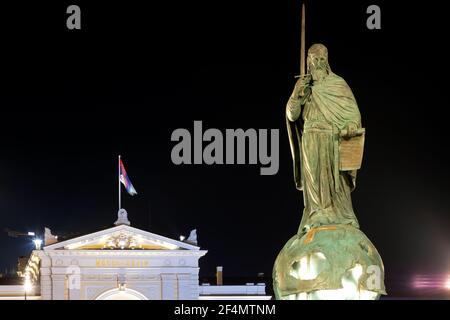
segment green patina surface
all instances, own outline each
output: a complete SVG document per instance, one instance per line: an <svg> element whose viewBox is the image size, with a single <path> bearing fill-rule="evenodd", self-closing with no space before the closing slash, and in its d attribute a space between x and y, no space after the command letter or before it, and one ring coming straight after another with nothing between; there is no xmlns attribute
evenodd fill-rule
<svg viewBox="0 0 450 320"><path fill-rule="evenodd" d="M323 289L336 289L341 287L340 279L356 264L361 264L365 271L370 265L376 265L383 271L381 285L377 292L385 295L384 282L384 273L382 261L375 247L359 229L359 225L352 206L351 193L355 188L357 171L339 171L339 140L341 131L345 130L348 138L355 136L361 127L361 116L354 95L344 79L333 73L328 63L328 52L325 46L317 44L309 48L307 60L308 74L298 80L286 108L286 120L294 168L294 178L297 189L303 191L304 207L303 214L297 235L290 239L278 256L274 268L274 288L278 298L284 295ZM293 267L301 257L310 255L315 252L323 252L330 267L324 269L316 279L303 281L289 275ZM312 230L330 225L337 226L335 230L324 230L317 233L308 245L302 240ZM366 289L365 283L367 272L360 278L360 287Z"/></svg>

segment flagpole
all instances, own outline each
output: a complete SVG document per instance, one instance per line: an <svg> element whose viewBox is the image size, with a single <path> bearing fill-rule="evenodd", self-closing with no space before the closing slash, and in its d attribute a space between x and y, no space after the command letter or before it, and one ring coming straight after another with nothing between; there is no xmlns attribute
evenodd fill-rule
<svg viewBox="0 0 450 320"><path fill-rule="evenodd" d="M119 154L118 159L118 186L119 202L119 211L121 208L121 189L120 172L120 165L121 157Z"/></svg>

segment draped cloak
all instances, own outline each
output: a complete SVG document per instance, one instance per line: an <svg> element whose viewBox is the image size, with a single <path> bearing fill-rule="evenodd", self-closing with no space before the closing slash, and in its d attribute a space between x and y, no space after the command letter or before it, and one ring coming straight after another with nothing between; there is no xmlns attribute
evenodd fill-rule
<svg viewBox="0 0 450 320"><path fill-rule="evenodd" d="M292 122L286 117L288 133L294 168L294 176L296 187L304 192L305 208L299 230L299 234L306 225L311 228L326 224L350 224L359 228L351 203L350 192L354 190L356 183L356 170L350 171L339 171L339 131L345 128L350 122L361 128L361 116L354 95L344 79L331 72L323 80L315 82L305 90L305 96L296 102L299 108L303 108L302 117Z"/></svg>
<svg viewBox="0 0 450 320"><path fill-rule="evenodd" d="M356 101L350 88L343 79L330 71L327 77L305 88L305 95L299 99L291 98L288 103L286 121L294 167L294 176L297 189L303 191L305 207L298 233L289 240L280 252L274 264L273 274L275 295L277 299L290 299L291 295L305 293L312 293L319 290L335 290L343 288L343 280L351 278L353 268L360 266L363 271L356 283L359 292L368 291L379 294L386 294L384 283L384 267L380 256L375 247L360 229L352 207L350 192L354 190L356 182L356 171L339 171L339 131L346 128L349 123L354 123L357 128L361 128L361 117ZM319 274L314 278L299 278L299 264L304 258L308 259L308 265L317 268ZM372 271L373 267L380 272L377 278L381 280L376 286L371 284ZM314 263L315 256L320 253L322 257Z"/></svg>

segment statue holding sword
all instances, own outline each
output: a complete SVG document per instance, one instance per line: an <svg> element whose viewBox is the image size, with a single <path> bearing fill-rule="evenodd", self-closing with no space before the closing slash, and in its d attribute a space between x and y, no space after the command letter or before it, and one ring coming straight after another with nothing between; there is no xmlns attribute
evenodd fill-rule
<svg viewBox="0 0 450 320"><path fill-rule="evenodd" d="M286 120L294 171L295 188L303 192L304 210L297 234L288 241L276 259L273 274L275 295L277 299L377 299L382 294L386 294L384 286L384 267L380 256L375 247L360 229L352 206L351 193L355 188L357 171L361 166L365 133L361 123L361 115L353 93L344 79L332 72L328 60L328 49L322 44L315 44L310 47L306 59L307 70L305 70L305 8L303 4L302 11L301 56L301 72L286 106Z"/></svg>
<svg viewBox="0 0 450 320"><path fill-rule="evenodd" d="M308 51L307 64L309 74L303 75L298 79L286 108L286 114L288 125L288 130L294 161L294 175L297 188L303 191L305 208L299 232L306 232L313 227L330 224L348 224L358 227L358 223L353 211L350 193L355 188L356 176L356 170L340 171L339 152L339 144L341 138L351 139L361 132L361 116L355 99L350 88L342 78L332 72L328 63L328 55L327 48L321 44L314 44Z"/></svg>

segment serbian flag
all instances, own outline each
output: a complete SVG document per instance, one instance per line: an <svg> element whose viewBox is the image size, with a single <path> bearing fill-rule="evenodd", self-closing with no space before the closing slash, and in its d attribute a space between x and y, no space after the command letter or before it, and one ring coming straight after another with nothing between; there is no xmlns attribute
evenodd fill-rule
<svg viewBox="0 0 450 320"><path fill-rule="evenodd" d="M130 180L127 174L124 166L122 160L120 160L119 173L119 178L120 182L124 185L128 193L132 196L137 194L137 193Z"/></svg>

